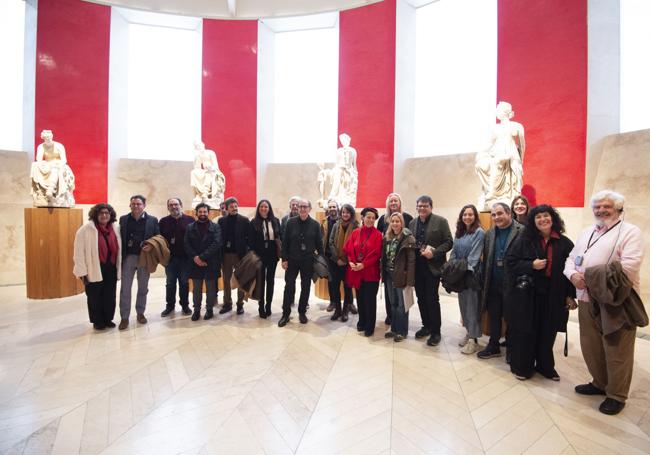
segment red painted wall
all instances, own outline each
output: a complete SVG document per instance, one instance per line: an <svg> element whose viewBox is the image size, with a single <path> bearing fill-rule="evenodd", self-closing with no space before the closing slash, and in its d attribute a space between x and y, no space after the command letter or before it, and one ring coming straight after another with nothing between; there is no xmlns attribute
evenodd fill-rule
<svg viewBox="0 0 650 455"><path fill-rule="evenodd" d="M203 23L202 135L207 148L213 149L217 153L220 167L226 178L226 196L237 196L240 206L256 206L256 145L257 91L257 21L247 21L209 20L205 19Z"/></svg>
<svg viewBox="0 0 650 455"><path fill-rule="evenodd" d="M110 7L99 5L78 0L38 0L38 8L35 93L35 125L36 145L41 142L40 133L44 128L53 130L55 140L65 145L68 161L76 177L75 199L77 203L95 203L107 200L108 124L108 93L110 26Z"/></svg>
<svg viewBox="0 0 650 455"><path fill-rule="evenodd" d="M380 3L340 12L339 87L339 110L338 117L339 133L348 133L358 153L357 163L359 172L358 207L370 206L384 207L386 196L393 190L395 78L395 32L396 8L394 0L386 0Z"/></svg>
<svg viewBox="0 0 650 455"><path fill-rule="evenodd" d="M524 161L524 194L537 203L546 203L566 207L582 207L584 203L587 105L587 0L546 0L542 1L498 0L498 100L509 101L515 111L515 120L525 125L527 146Z"/></svg>

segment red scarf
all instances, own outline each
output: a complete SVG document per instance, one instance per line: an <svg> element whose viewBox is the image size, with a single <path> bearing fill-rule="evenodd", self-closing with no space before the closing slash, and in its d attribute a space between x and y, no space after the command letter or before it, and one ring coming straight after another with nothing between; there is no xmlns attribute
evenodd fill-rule
<svg viewBox="0 0 650 455"><path fill-rule="evenodd" d="M560 235L555 231L551 231L550 238L549 236L548 247L547 242L542 236L541 241L542 250L546 250L546 254L547 264L545 270L545 276L549 278L551 277L553 258L553 244L549 241L552 239L560 239Z"/></svg>
<svg viewBox="0 0 650 455"><path fill-rule="evenodd" d="M103 227L96 222L95 225L98 231L98 246L100 263L104 264L109 262L115 265L117 260L118 244L117 237L111 223Z"/></svg>

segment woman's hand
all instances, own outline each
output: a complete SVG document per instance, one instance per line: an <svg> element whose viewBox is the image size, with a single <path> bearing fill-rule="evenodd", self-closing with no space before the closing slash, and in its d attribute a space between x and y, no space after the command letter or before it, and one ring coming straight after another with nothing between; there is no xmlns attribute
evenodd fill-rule
<svg viewBox="0 0 650 455"><path fill-rule="evenodd" d="M535 259L532 264L534 270L542 270L546 268L547 264L547 260L545 259Z"/></svg>
<svg viewBox="0 0 650 455"><path fill-rule="evenodd" d="M337 265L342 267L346 265L346 262L342 261L344 260L338 259L337 260Z"/></svg>
<svg viewBox="0 0 650 455"><path fill-rule="evenodd" d="M566 301L565 299L567 309L572 310L576 309L578 306L578 305L575 299L571 297L566 297Z"/></svg>

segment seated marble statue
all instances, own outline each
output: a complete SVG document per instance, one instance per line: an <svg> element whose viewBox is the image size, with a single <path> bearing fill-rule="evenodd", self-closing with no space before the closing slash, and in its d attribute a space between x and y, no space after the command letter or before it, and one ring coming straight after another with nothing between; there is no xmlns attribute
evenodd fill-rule
<svg viewBox="0 0 650 455"><path fill-rule="evenodd" d="M481 210L489 210L492 205L497 202L504 202L509 205L514 198L520 194L523 183L523 160L525 149L524 129L522 125L511 120L514 115L514 111L509 103L501 101L496 105L496 116L498 121L493 130L490 147L477 153L475 164L475 170L481 182L482 190L478 203Z"/></svg>
<svg viewBox="0 0 650 455"><path fill-rule="evenodd" d="M32 163L30 175L32 184L31 189L35 207L73 207L75 203L73 192L75 188L75 176L68 165L64 146L60 143L53 141L53 134L51 130L42 130L41 135L42 143L37 147L36 156L36 161Z"/></svg>
<svg viewBox="0 0 650 455"><path fill-rule="evenodd" d="M335 199L340 205L346 203L356 207L356 202L358 183L358 174L356 161L357 157L357 153L355 149L350 146L351 140L349 135L342 133L339 137L342 147L338 148L336 156L336 161L335 165L331 171L332 186L328 199Z"/></svg>
<svg viewBox="0 0 650 455"><path fill-rule="evenodd" d="M193 208L200 203L206 203L212 208L218 208L224 198L225 188L225 176L220 170L215 152L205 148L204 142L196 141L194 145L195 150L194 167L191 172L191 185L194 193L194 197L192 203Z"/></svg>

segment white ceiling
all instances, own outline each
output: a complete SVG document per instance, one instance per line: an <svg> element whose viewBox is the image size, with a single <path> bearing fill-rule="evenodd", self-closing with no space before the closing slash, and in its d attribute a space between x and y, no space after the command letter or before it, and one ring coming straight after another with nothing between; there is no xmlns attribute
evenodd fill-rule
<svg viewBox="0 0 650 455"><path fill-rule="evenodd" d="M165 13L169 13L208 18L237 19L255 19L302 15L343 10L372 4L384 0L84 0L102 4Z"/></svg>

